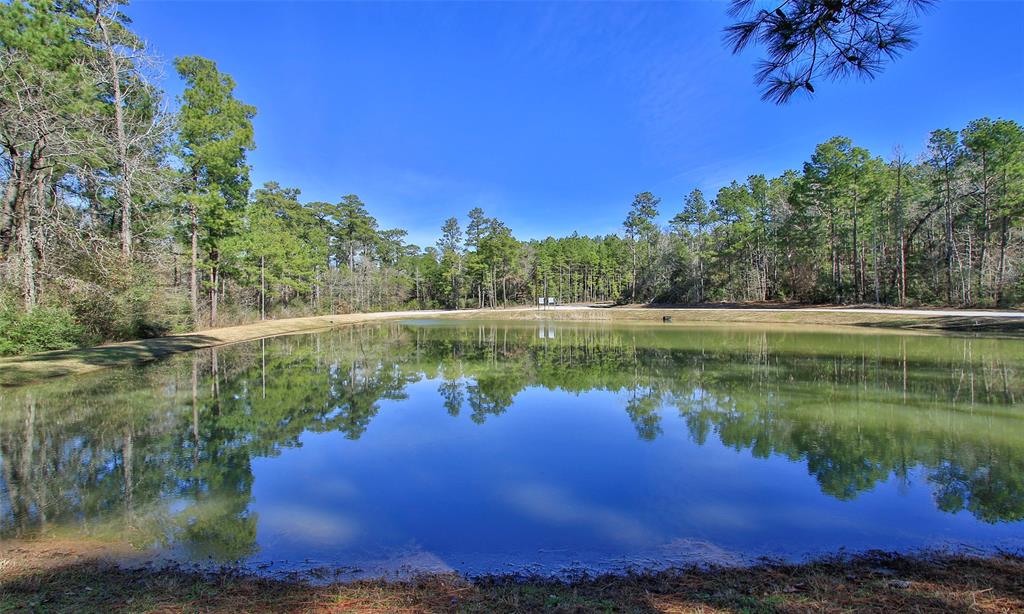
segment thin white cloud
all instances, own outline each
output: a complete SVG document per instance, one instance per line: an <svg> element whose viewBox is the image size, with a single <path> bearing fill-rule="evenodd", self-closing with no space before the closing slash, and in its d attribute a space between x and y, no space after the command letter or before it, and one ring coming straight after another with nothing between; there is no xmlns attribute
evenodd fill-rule
<svg viewBox="0 0 1024 614"><path fill-rule="evenodd" d="M571 494L550 485L535 483L526 483L511 486L504 491L503 498L521 512L535 519L554 525L564 526L583 525L597 532L607 539L634 545L651 543L655 538L651 531L641 523L618 511L599 505L577 499Z"/></svg>
<svg viewBox="0 0 1024 614"><path fill-rule="evenodd" d="M273 505L265 507L258 507L260 529L290 540L310 544L329 544L333 546L349 543L357 536L359 528L356 522L338 514L325 512L321 510L292 505Z"/></svg>

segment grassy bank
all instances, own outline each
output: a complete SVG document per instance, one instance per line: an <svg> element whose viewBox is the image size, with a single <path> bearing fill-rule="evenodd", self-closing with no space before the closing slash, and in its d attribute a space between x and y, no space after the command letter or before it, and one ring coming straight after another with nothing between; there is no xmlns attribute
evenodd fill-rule
<svg viewBox="0 0 1024 614"><path fill-rule="evenodd" d="M643 574L589 577L567 582L534 578L492 577L469 580L454 574L425 576L411 580L311 584L301 580L273 579L226 570L207 574L180 569L127 568L105 561L96 550L66 544L25 542L0 546L0 612L164 612L280 612L638 612L1000 612L1024 612L1024 558L1009 555L981 558L953 555L906 556L880 553L854 557L825 559L802 564L764 563L751 568L694 568Z"/></svg>
<svg viewBox="0 0 1024 614"><path fill-rule="evenodd" d="M43 379L92 371L114 366L140 363L159 359L181 352L275 336L307 332L345 325L426 314L439 314L439 312L387 312L366 314L350 314L270 320L246 325L203 330L192 333L106 344L92 347L53 351L18 357L0 358L0 386L19 385Z"/></svg>
<svg viewBox="0 0 1024 614"><path fill-rule="evenodd" d="M991 315L941 315L946 312L931 313L876 310L809 308L783 308L727 306L721 307L619 306L613 307L581 308L565 307L553 310L549 309L524 308L513 310L478 310L458 312L456 317L473 318L591 321L630 321L663 323L664 317L669 317L673 326L696 326L719 323L773 324L855 327L879 330L979 333L1024 337L1024 317L1000 317L996 311Z"/></svg>
<svg viewBox="0 0 1024 614"><path fill-rule="evenodd" d="M909 314L896 311L885 313L858 310L756 309L727 307L713 308L651 308L639 307L566 307L544 310L529 307L492 310L430 311L407 311L308 317L260 322L247 325L205 330L193 333L109 344L94 347L48 352L26 356L0 359L0 386L18 385L46 378L86 372L108 367L150 361L180 352L280 335L308 332L336 326L390 319L417 317L451 317L456 318L648 322L677 326L690 326L720 323L737 323L753 325L806 325L859 328L865 330L944 331L995 334L1024 338L1024 318L1011 318L998 316ZM667 316L672 322L662 322Z"/></svg>

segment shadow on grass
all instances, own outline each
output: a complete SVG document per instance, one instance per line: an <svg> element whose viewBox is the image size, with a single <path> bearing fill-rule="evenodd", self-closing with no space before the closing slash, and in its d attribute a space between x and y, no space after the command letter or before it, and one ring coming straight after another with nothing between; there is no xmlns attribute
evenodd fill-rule
<svg viewBox="0 0 1024 614"><path fill-rule="evenodd" d="M61 376L81 371L76 365L84 364L93 367L101 368L142 363L160 359L178 353L203 348L220 342L215 338L197 334L153 338L102 346L53 351L0 361L0 386L15 386L43 379Z"/></svg>
<svg viewBox="0 0 1024 614"><path fill-rule="evenodd" d="M1016 337L1024 335L1024 318L1010 318L988 317L981 318L962 316L930 316L925 319L918 318L896 319L880 321L858 323L857 326L890 329L921 330L931 330L974 333L1001 333Z"/></svg>
<svg viewBox="0 0 1024 614"><path fill-rule="evenodd" d="M837 321L836 324L883 329L938 331L969 333L1000 334L1012 337L1024 337L1024 318L989 316L956 316L927 314L911 316L901 316L895 312L891 314L866 312L870 316L882 316L886 319L861 322L853 321ZM698 304L647 304L640 306L644 309L685 312L689 311L724 310L741 312L766 308L783 311L796 311L809 307L836 307L832 305L809 305L798 303L702 303ZM807 319L816 323L822 318L834 314L844 317L857 316L859 306L844 306L851 311L824 311L808 312ZM594 307L615 308L615 305L594 305ZM863 306L863 308L877 308L877 306Z"/></svg>
<svg viewBox="0 0 1024 614"><path fill-rule="evenodd" d="M765 309L795 310L810 307L821 307L829 305L811 304L806 304L794 302L767 302L746 302L742 303L736 302L694 303L651 303L643 304L641 308L656 309L695 310L708 310L727 309L740 311L744 310Z"/></svg>
<svg viewBox="0 0 1024 614"><path fill-rule="evenodd" d="M300 581L277 580L225 571L209 574L180 570L132 570L94 561L9 571L0 576L0 611L89 612L413 612L782 612L811 611L942 612L1008 612L1024 610L1024 559L1012 556L981 558L947 555L914 557L882 554L871 554L853 558L835 558L797 565L766 563L750 568L697 568L667 572L580 578L570 582L502 576L467 580L455 575L433 575L397 582L369 581L315 585Z"/></svg>

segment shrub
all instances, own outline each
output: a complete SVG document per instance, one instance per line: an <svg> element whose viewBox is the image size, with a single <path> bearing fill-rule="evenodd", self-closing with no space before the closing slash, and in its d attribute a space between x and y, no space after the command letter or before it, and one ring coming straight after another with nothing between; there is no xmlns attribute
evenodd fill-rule
<svg viewBox="0 0 1024 614"><path fill-rule="evenodd" d="M88 338L94 341L116 341L161 336L169 332L189 329L189 307L186 297L167 289L159 287L152 275L146 275L141 271L131 271L120 276L107 279L104 284L82 284L67 289L64 293L64 301L83 328Z"/></svg>
<svg viewBox="0 0 1024 614"><path fill-rule="evenodd" d="M10 305L0 308L0 355L13 355L60 349L67 349L78 345L83 341L84 330L67 309L61 307L41 306L29 312L22 311Z"/></svg>

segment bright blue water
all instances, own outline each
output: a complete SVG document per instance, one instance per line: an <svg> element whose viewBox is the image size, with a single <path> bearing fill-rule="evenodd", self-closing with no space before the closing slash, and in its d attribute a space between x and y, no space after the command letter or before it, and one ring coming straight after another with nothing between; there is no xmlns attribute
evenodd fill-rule
<svg viewBox="0 0 1024 614"><path fill-rule="evenodd" d="M340 568L345 575L430 570L551 573L573 568L596 571L702 562L748 562L762 555L796 558L838 550L950 548L1024 548L1024 358L1019 341L786 329L691 329L573 324L410 322L273 339L184 355L160 364L105 372L6 392L0 420L3 484L0 494L0 526L9 538L66 532L122 540L181 561L235 562L266 569Z"/></svg>

